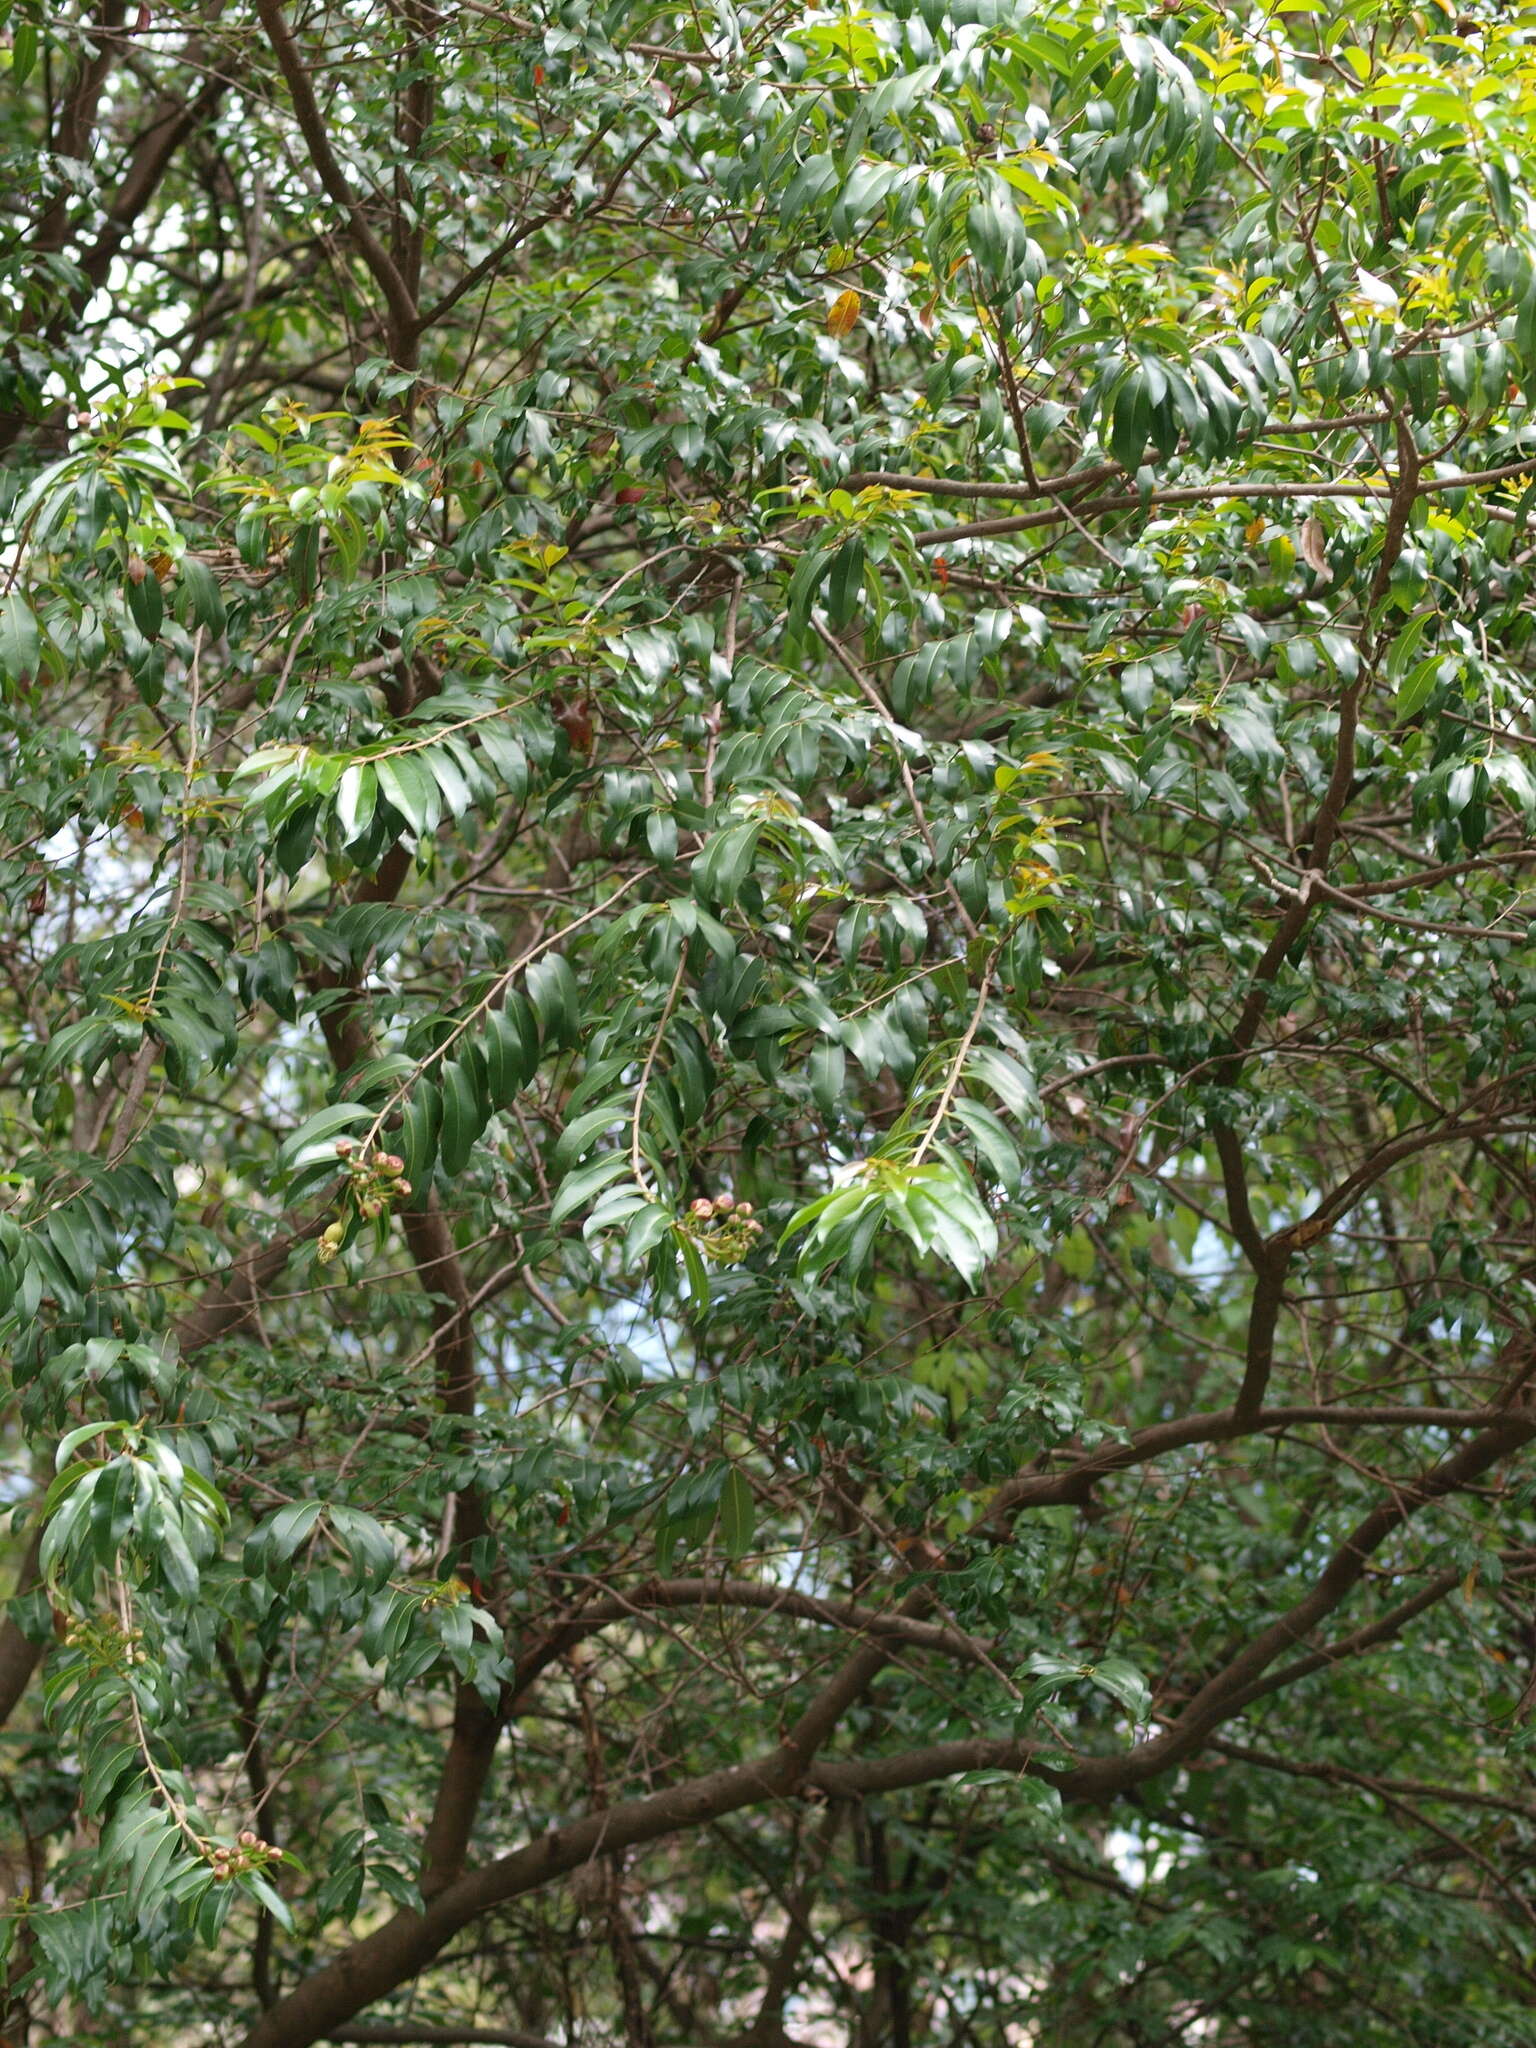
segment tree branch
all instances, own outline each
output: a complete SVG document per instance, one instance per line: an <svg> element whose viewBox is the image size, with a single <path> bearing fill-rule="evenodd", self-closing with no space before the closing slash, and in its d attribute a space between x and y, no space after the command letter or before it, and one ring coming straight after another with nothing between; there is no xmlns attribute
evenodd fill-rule
<svg viewBox="0 0 1536 2048"><path fill-rule="evenodd" d="M1460 1429L1484 1427L1499 1416L1490 1408L1462 1409L1401 1406L1350 1409L1319 1404L1272 1407L1259 1416L1241 1416L1235 1408L1205 1411L1146 1427L1126 1442L1086 1454L1064 1472L1022 1474L998 1489L986 1519L1001 1532L1012 1517L1027 1508L1085 1504L1101 1479L1155 1459L1171 1451L1203 1444L1222 1443L1311 1423L1324 1423L1334 1428L1407 1426Z"/></svg>
<svg viewBox="0 0 1536 2048"><path fill-rule="evenodd" d="M405 1909L300 1984L252 2027L241 2048L304 2048L331 2035L336 2026L423 1969L457 1931L495 1907L546 1885L599 1855L610 1855L792 1793L804 1782L819 1748L828 1740L842 1718L889 1662L889 1651L869 1644L856 1651L813 1699L775 1749L747 1761L588 1814L448 1884L418 1910ZM908 1597L915 1608L926 1601L920 1588Z"/></svg>
<svg viewBox="0 0 1536 2048"><path fill-rule="evenodd" d="M395 262L373 232L365 213L330 145L328 127L316 101L305 66L285 20L279 0L257 0L255 10L281 70L310 159L326 191L347 216L354 244L383 293L388 307L392 348L405 368L413 367L419 327L417 305Z"/></svg>
<svg viewBox="0 0 1536 2048"><path fill-rule="evenodd" d="M1146 494L1117 494L1076 506L1077 517L1087 519L1121 511L1146 510L1157 506L1248 500L1304 501L1317 499L1388 500L1399 479L1391 477L1382 485L1284 480L1171 487ZM921 530L913 538L917 547L943 547L964 539L998 537L1056 524L1063 515L1058 509ZM1536 457L1487 470L1426 479L1416 473L1412 493L1414 499L1527 477L1536 472ZM1047 481L1063 482L1067 479L1042 480L1042 493Z"/></svg>
<svg viewBox="0 0 1536 2048"><path fill-rule="evenodd" d="M472 2048L559 2048L544 2037L524 2030L466 2025L434 2025L423 2022L416 2023L359 2025L333 2031L324 2038L336 2044L382 2044L401 2044L401 2048L411 2048L411 2044L443 2044L443 2048L455 2048L455 2044L472 2044Z"/></svg>

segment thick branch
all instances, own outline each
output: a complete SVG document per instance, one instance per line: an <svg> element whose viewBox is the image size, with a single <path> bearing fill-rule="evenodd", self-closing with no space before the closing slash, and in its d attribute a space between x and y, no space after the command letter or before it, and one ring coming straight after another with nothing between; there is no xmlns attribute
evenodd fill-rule
<svg viewBox="0 0 1536 2048"><path fill-rule="evenodd" d="M1363 1519L1307 1594L1264 1630L1203 1687L1163 1733L1118 1755L1086 1758L1063 1770L1040 1763L1036 1744L1026 1739L962 1739L882 1758L818 1762L810 1781L830 1796L848 1798L894 1791L983 1768L1025 1771L1054 1783L1066 1798L1096 1801L1114 1798L1183 1761L1203 1748L1212 1732L1262 1689L1255 1683L1275 1659L1296 1644L1341 1603L1365 1571L1371 1554L1422 1506L1456 1492L1536 1436L1536 1420L1522 1416L1503 1419L1418 1480L1399 1484L1391 1497ZM1289 1683L1339 1656L1320 1653L1289 1667ZM1379 1638L1379 1623L1349 1639L1352 1653ZM1398 1610L1398 1626L1408 1616Z"/></svg>
<svg viewBox="0 0 1536 2048"><path fill-rule="evenodd" d="M770 1583L728 1579L686 1578L671 1580L650 1579L629 1592L595 1599L558 1625L562 1650L580 1636L642 1617L647 1611L706 1608L755 1610L824 1625L858 1635L886 1639L891 1646L905 1645L983 1664L989 1660L988 1646L962 1631L932 1623L898 1611L883 1612L853 1602L825 1599ZM545 1662L542 1644L536 1653L541 1670ZM517 1682L519 1690L526 1682L520 1669Z"/></svg>
<svg viewBox="0 0 1536 2048"><path fill-rule="evenodd" d="M610 1855L792 1793L804 1782L819 1748L889 1661L889 1652L871 1644L856 1651L815 1697L776 1748L748 1761L589 1814L449 1883L417 1911L405 1909L331 1963L314 1973L254 2025L241 2048L305 2048L332 2035L336 2026L423 1969L457 1931L491 1909L548 1884L599 1855ZM909 1597L914 1609L925 1602L920 1590Z"/></svg>
<svg viewBox="0 0 1536 2048"><path fill-rule="evenodd" d="M1320 1621L1337 1608L1363 1575L1371 1555L1425 1505L1459 1491L1536 1436L1536 1418L1511 1415L1489 1427L1417 1480L1396 1482L1391 1497L1369 1513L1343 1542L1309 1592L1253 1639L1196 1693L1167 1732L1133 1752L1136 1778L1153 1774L1193 1752L1219 1723L1237 1711L1240 1699L1278 1657L1303 1643ZM1064 1790L1078 1774L1070 1771L1062 1782ZM1091 1780L1099 1765L1086 1766Z"/></svg>
<svg viewBox="0 0 1536 2048"><path fill-rule="evenodd" d="M1238 1711L1269 1693L1286 1688L1306 1676L1352 1658L1396 1636L1409 1621L1440 1602L1462 1584L1465 1574L1458 1568L1436 1574L1419 1591L1390 1609L1376 1620L1274 1672L1268 1673L1238 1698L1234 1705Z"/></svg>
<svg viewBox="0 0 1536 2048"><path fill-rule="evenodd" d="M557 2048L542 2036L524 2030L466 2025L439 2025L418 2022L395 2025L358 2025L331 2032L326 2038L336 2044L401 2044L401 2048L409 2048L409 2044L443 2044L443 2048L451 2048L451 2044L483 2044L483 2048Z"/></svg>
<svg viewBox="0 0 1536 2048"><path fill-rule="evenodd" d="M384 294L389 314L392 344L398 357L413 356L419 330L417 305L394 261L372 231L363 208L332 149L327 124L315 98L305 65L286 23L279 0L256 0L256 12L281 70L309 156L325 190L347 216L355 246Z"/></svg>
<svg viewBox="0 0 1536 2048"><path fill-rule="evenodd" d="M0 1726L6 1723L24 1695L43 1652L44 1645L31 1640L8 1613L0 1626ZM38 1582L38 1565L44 1525L39 1517L34 1523L28 1543L19 1567L13 1597L18 1598L32 1591Z"/></svg>
<svg viewBox="0 0 1536 2048"><path fill-rule="evenodd" d="M1016 1514L1028 1508L1087 1503L1099 1482L1113 1473L1155 1460L1168 1452L1201 1444L1217 1444L1309 1423L1324 1423L1332 1428L1409 1426L1461 1429L1485 1426L1497 1416L1489 1409L1457 1409L1407 1406L1342 1408L1322 1404L1272 1407L1259 1416L1241 1416L1235 1408L1200 1412L1153 1425L1135 1433L1127 1443L1107 1446L1082 1457L1064 1472L1022 1474L999 1489L992 1502L988 1521L1001 1529Z"/></svg>

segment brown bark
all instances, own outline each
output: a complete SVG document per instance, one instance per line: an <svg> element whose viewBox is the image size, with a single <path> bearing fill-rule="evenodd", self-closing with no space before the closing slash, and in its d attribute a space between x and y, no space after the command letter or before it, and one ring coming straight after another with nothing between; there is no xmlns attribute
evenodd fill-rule
<svg viewBox="0 0 1536 2048"><path fill-rule="evenodd" d="M777 1749L750 1761L596 1811L445 1885L417 1912L403 1912L300 1985L256 2023L241 2048L303 2048L334 2033L334 2027L422 1970L458 1930L497 1906L556 1880L595 1856L616 1853L794 1793L807 1782L833 1797L853 1797L927 1783L981 1767L1026 1770L1046 1778L1069 1798L1103 1802L1195 1755L1220 1723L1233 1716L1275 1659L1303 1642L1360 1581L1374 1552L1422 1507L1463 1488L1536 1436L1536 1417L1505 1415L1417 1480L1403 1483L1359 1524L1310 1591L1211 1677L1163 1733L1121 1755L1086 1759L1065 1770L1042 1765L1028 1740L962 1739L887 1758L820 1761L817 1756L845 1714L889 1661L889 1651L870 1644L854 1653ZM1293 1676L1316 1667L1304 1658ZM1361 1648L1379 1632L1361 1631Z"/></svg>
<svg viewBox="0 0 1536 2048"><path fill-rule="evenodd" d="M28 1638L8 1612L0 1626L0 1726L7 1722L24 1695L43 1652L44 1645ZM18 1598L33 1590L38 1581L38 1564L44 1526L39 1517L34 1523L18 1572L12 1598Z"/></svg>
<svg viewBox="0 0 1536 2048"><path fill-rule="evenodd" d="M405 1910L299 1985L253 2027L240 2048L306 2048L427 1965L455 1933L492 1908L552 1882L598 1855L612 1855L768 1800L792 1796L805 1782L815 1757L846 1714L890 1661L887 1651L867 1645L854 1653L815 1697L776 1748L744 1763L590 1813L479 1869L466 1872L425 1901L422 1911Z"/></svg>
<svg viewBox="0 0 1536 2048"><path fill-rule="evenodd" d="M315 97L308 69L289 28L279 0L256 0L256 12L284 79L306 149L322 186L346 217L353 244L382 292L386 310L386 326L396 360L413 366L420 328L416 300L393 258L374 233L365 210L331 146L329 125Z"/></svg>
<svg viewBox="0 0 1536 2048"><path fill-rule="evenodd" d="M492 2027L441 2025L417 2023L365 2025L333 2030L328 2039L337 2044L380 2044L400 2044L400 2048L409 2048L411 2044L441 2044L443 2048L451 2048L451 2044L471 2044L474 2048L516 2048L556 2048L541 2036L523 2030Z"/></svg>

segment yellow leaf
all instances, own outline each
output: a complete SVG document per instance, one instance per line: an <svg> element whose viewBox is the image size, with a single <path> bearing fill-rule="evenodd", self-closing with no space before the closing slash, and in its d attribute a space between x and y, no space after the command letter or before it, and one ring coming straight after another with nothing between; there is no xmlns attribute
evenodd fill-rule
<svg viewBox="0 0 1536 2048"><path fill-rule="evenodd" d="M841 293L829 308L826 319L827 332L840 340L850 333L856 324L861 310L861 301L858 293L851 288Z"/></svg>

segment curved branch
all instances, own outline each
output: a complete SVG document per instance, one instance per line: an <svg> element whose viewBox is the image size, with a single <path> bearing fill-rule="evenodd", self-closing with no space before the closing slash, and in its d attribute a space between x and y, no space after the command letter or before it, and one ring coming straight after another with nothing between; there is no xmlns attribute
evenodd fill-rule
<svg viewBox="0 0 1536 2048"><path fill-rule="evenodd" d="M470 2025L435 2025L424 2022L360 2025L333 2031L329 2039L338 2044L412 2044L474 2044L476 2048L541 2048L557 2048L544 2037L524 2030Z"/></svg>
<svg viewBox="0 0 1536 2048"><path fill-rule="evenodd" d="M1248 1746L1218 1740L1210 1745L1213 1750L1232 1761L1300 1778L1353 1785L1385 1797L1419 1798L1514 1814L1536 1820L1536 1803L1507 1798L1484 1791L1451 1787L1426 1782L1367 1775L1336 1764L1278 1757Z"/></svg>
<svg viewBox="0 0 1536 2048"><path fill-rule="evenodd" d="M1296 1661L1266 1686L1255 1683L1268 1665L1340 1604L1363 1573L1371 1553L1422 1506L1460 1490L1501 1459L1536 1437L1536 1418L1507 1417L1414 1482L1406 1483L1360 1522L1311 1589L1212 1678L1162 1733L1116 1756L1084 1758L1065 1769L1039 1761L1039 1745L1027 1739L963 1738L888 1757L819 1762L810 1781L829 1796L850 1798L895 1791L980 1769L1012 1770L1046 1779L1068 1798L1097 1802L1112 1798L1182 1762L1204 1747L1213 1730L1250 1700L1367 1647L1431 1603L1425 1592L1330 1649Z"/></svg>
<svg viewBox="0 0 1536 2048"><path fill-rule="evenodd" d="M1213 1729L1238 1710L1243 1697L1279 1656L1303 1643L1320 1621L1336 1609L1363 1575L1371 1555L1422 1507L1459 1491L1536 1436L1536 1417L1508 1416L1482 1432L1418 1479L1397 1482L1390 1497L1368 1513L1342 1543L1311 1589L1206 1682L1163 1734L1136 1749L1119 1765L1124 1777L1097 1760L1056 1777L1061 1789L1101 1785L1111 1790L1152 1775L1194 1752Z"/></svg>
<svg viewBox="0 0 1536 2048"><path fill-rule="evenodd" d="M1089 1453L1063 1472L1022 1474L1002 1487L994 1497L988 1518L999 1530L1014 1515L1028 1508L1085 1504L1101 1479L1156 1459L1168 1452L1204 1444L1218 1444L1310 1423L1322 1423L1334 1427L1428 1427L1454 1429L1482 1427L1497 1419L1498 1411L1491 1408L1464 1409L1399 1406L1340 1408L1322 1404L1298 1404L1267 1409L1261 1416L1243 1415L1235 1408L1201 1412L1144 1428L1126 1442Z"/></svg>
<svg viewBox="0 0 1536 2048"><path fill-rule="evenodd" d="M777 1614L912 1648L930 1650L969 1662L987 1664L992 1654L986 1644L962 1631L927 1622L896 1610L882 1611L847 1601L826 1599L769 1583L699 1577L648 1581L631 1591L595 1600L555 1626L560 1654L579 1637L625 1621L638 1620L651 1611L717 1607ZM552 1659L546 1645L541 1642L519 1668L513 1687L519 1693Z"/></svg>
<svg viewBox="0 0 1536 2048"><path fill-rule="evenodd" d="M1400 479L1393 477L1384 486L1361 483L1283 480L1164 488L1146 495L1122 493L1078 505L1077 516L1086 519L1122 511L1145 511L1154 506L1248 500L1276 500L1344 499L1383 502L1391 496ZM913 538L917 547L943 547L963 539L1001 537L1058 523L1063 512L1050 507L1040 511L919 531ZM1536 457L1513 465L1425 480L1415 473L1411 495L1413 499L1527 477L1536 471Z"/></svg>
<svg viewBox="0 0 1536 2048"><path fill-rule="evenodd" d="M255 10L281 70L309 156L325 190L347 216L354 243L384 295L389 312L392 343L398 356L414 353L419 327L417 305L392 257L375 236L364 211L332 149L326 122L315 98L305 66L277 0L256 0Z"/></svg>
<svg viewBox="0 0 1536 2048"><path fill-rule="evenodd" d="M1403 1482L1347 1538L1312 1588L1214 1675L1164 1732L1118 1756L1084 1758L1064 1769L1042 1764L1030 1742L979 1740L938 1744L894 1758L817 1764L817 1753L889 1660L888 1651L870 1644L853 1653L773 1752L592 1813L449 1883L417 1911L406 1909L303 1982L258 2021L241 2048L308 2048L342 2022L425 1967L457 1931L490 1910L560 1877L593 1857L635 1847L792 1793L808 1782L835 1796L895 1789L982 1767L1014 1768L1048 1779L1068 1798L1102 1801L1159 1774L1197 1751L1269 1665L1342 1603L1364 1572L1371 1554L1424 1505L1458 1491L1536 1435L1536 1417L1505 1416L1417 1480ZM908 1601L914 1609L925 1602L920 1588Z"/></svg>
<svg viewBox="0 0 1536 2048"><path fill-rule="evenodd" d="M456 1879L415 1910L407 1908L306 1979L260 2019L245 2038L241 2048L305 2048L334 2034L335 2027L427 1966L457 1931L495 1907L546 1885L598 1855L610 1855L795 1792L806 1781L817 1752L889 1661L889 1652L869 1644L856 1651L809 1704L775 1749L752 1759L586 1815ZM926 1602L920 1588L909 1597L914 1608Z"/></svg>

